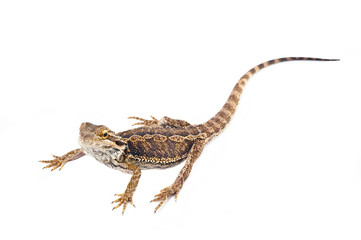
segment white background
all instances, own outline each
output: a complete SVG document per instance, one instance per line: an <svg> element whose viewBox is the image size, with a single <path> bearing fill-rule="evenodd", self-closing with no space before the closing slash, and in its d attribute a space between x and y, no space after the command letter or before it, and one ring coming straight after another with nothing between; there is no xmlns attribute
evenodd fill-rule
<svg viewBox="0 0 361 240"><path fill-rule="evenodd" d="M189 237L206 239L210 237L226 239L361 239L361 126L360 13L355 1L122 1L14 1L0 2L0 185L0 239L184 239ZM157 214L152 213L156 205L148 203L161 189L171 184L182 166L166 170L145 170L134 197L136 209L129 205L123 217L120 210L111 211L115 193L123 192L131 176L103 166L88 156L67 164L62 171L41 170L44 165L37 160L51 159L51 154L61 155L77 147L78 128L83 121L106 125L115 131L128 130L133 122L127 116L168 116L198 123L206 121L220 109L239 77L253 66L267 60L287 56L306 56L330 58L340 58L341 62L293 62L274 65L255 75L247 85L234 118L226 130L206 147L179 195L177 203L171 198Z"/></svg>

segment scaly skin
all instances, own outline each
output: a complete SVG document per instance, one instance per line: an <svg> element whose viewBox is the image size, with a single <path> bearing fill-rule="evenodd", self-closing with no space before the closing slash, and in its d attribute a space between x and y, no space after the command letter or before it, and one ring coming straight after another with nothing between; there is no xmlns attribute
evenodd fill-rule
<svg viewBox="0 0 361 240"><path fill-rule="evenodd" d="M151 202L159 202L154 212L158 210L169 197L173 196L177 197L192 169L193 165L200 155L206 143L207 143L225 129L234 114L245 85L252 75L266 67L280 62L301 60L318 61L336 61L336 59L327 59L297 57L281 58L268 61L258 65L250 70L242 76L233 89L229 97L224 105L216 115L206 122L202 124L193 125L183 120L178 120L166 117L159 120L152 116L152 121L137 117L129 117L139 121L133 125L140 125L140 127L126 131L115 133L108 128L102 125L94 125L90 123L82 123L80 129L79 143L81 148L72 151L60 157L54 156L54 160L40 161L48 164L43 168L51 168L52 171L58 168L61 170L66 163L79 158L87 154L92 156L109 167L127 172L133 174L125 190L122 194L116 194L119 198L112 202L116 204L113 210L123 206L122 214L124 213L128 202L134 206L133 201L133 195L136 189L140 179L142 169L159 168L166 168L174 166L185 160L185 163L173 184L165 188L158 194L154 198Z"/></svg>

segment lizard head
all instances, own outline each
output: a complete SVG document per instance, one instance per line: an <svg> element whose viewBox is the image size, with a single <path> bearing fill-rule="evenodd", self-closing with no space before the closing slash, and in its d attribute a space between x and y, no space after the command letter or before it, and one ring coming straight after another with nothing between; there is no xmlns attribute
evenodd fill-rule
<svg viewBox="0 0 361 240"><path fill-rule="evenodd" d="M91 155L99 161L105 163L106 161L115 160L119 159L124 153L126 146L127 145L121 142L121 138L108 128L103 125L95 125L89 122L85 122L81 124L80 128L79 143L84 150L87 154Z"/></svg>

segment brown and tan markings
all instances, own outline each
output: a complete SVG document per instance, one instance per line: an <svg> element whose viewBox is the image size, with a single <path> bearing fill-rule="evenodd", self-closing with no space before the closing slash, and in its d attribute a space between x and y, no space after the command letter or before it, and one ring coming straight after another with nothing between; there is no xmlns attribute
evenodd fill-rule
<svg viewBox="0 0 361 240"><path fill-rule="evenodd" d="M155 213L163 204L168 197L175 196L176 199L178 194L191 171L194 163L200 155L203 150L204 145L224 130L234 114L242 92L247 82L253 74L270 65L281 62L299 60L322 61L335 61L338 59L327 59L300 57L291 57L275 59L259 64L244 74L236 84L226 102L219 112L209 120L202 124L190 124L183 120L178 120L166 117L159 120L153 117L149 120L137 117L129 117L139 121L133 125L140 125L140 127L117 133L102 125L96 125L86 122L81 124L80 128L79 141L81 148L72 151L60 157L54 156L54 160L40 161L47 164L44 168L58 169L61 170L66 163L77 159L85 155L90 155L100 162L112 168L130 173L132 176L124 192L120 194L115 194L118 198L114 201L115 205L114 209L121 207L124 214L128 202L133 205L133 196L138 184L141 174L141 169L159 168L161 169L171 167L184 161L186 162L173 183L159 192L151 202L160 202L155 209Z"/></svg>

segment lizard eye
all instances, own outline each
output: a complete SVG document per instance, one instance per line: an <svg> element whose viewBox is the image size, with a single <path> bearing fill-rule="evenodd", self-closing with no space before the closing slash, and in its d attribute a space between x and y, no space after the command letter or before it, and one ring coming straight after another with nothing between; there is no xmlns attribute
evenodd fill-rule
<svg viewBox="0 0 361 240"><path fill-rule="evenodd" d="M101 132L101 136L104 140L105 139L109 136L108 132L110 131L108 130L104 130Z"/></svg>

